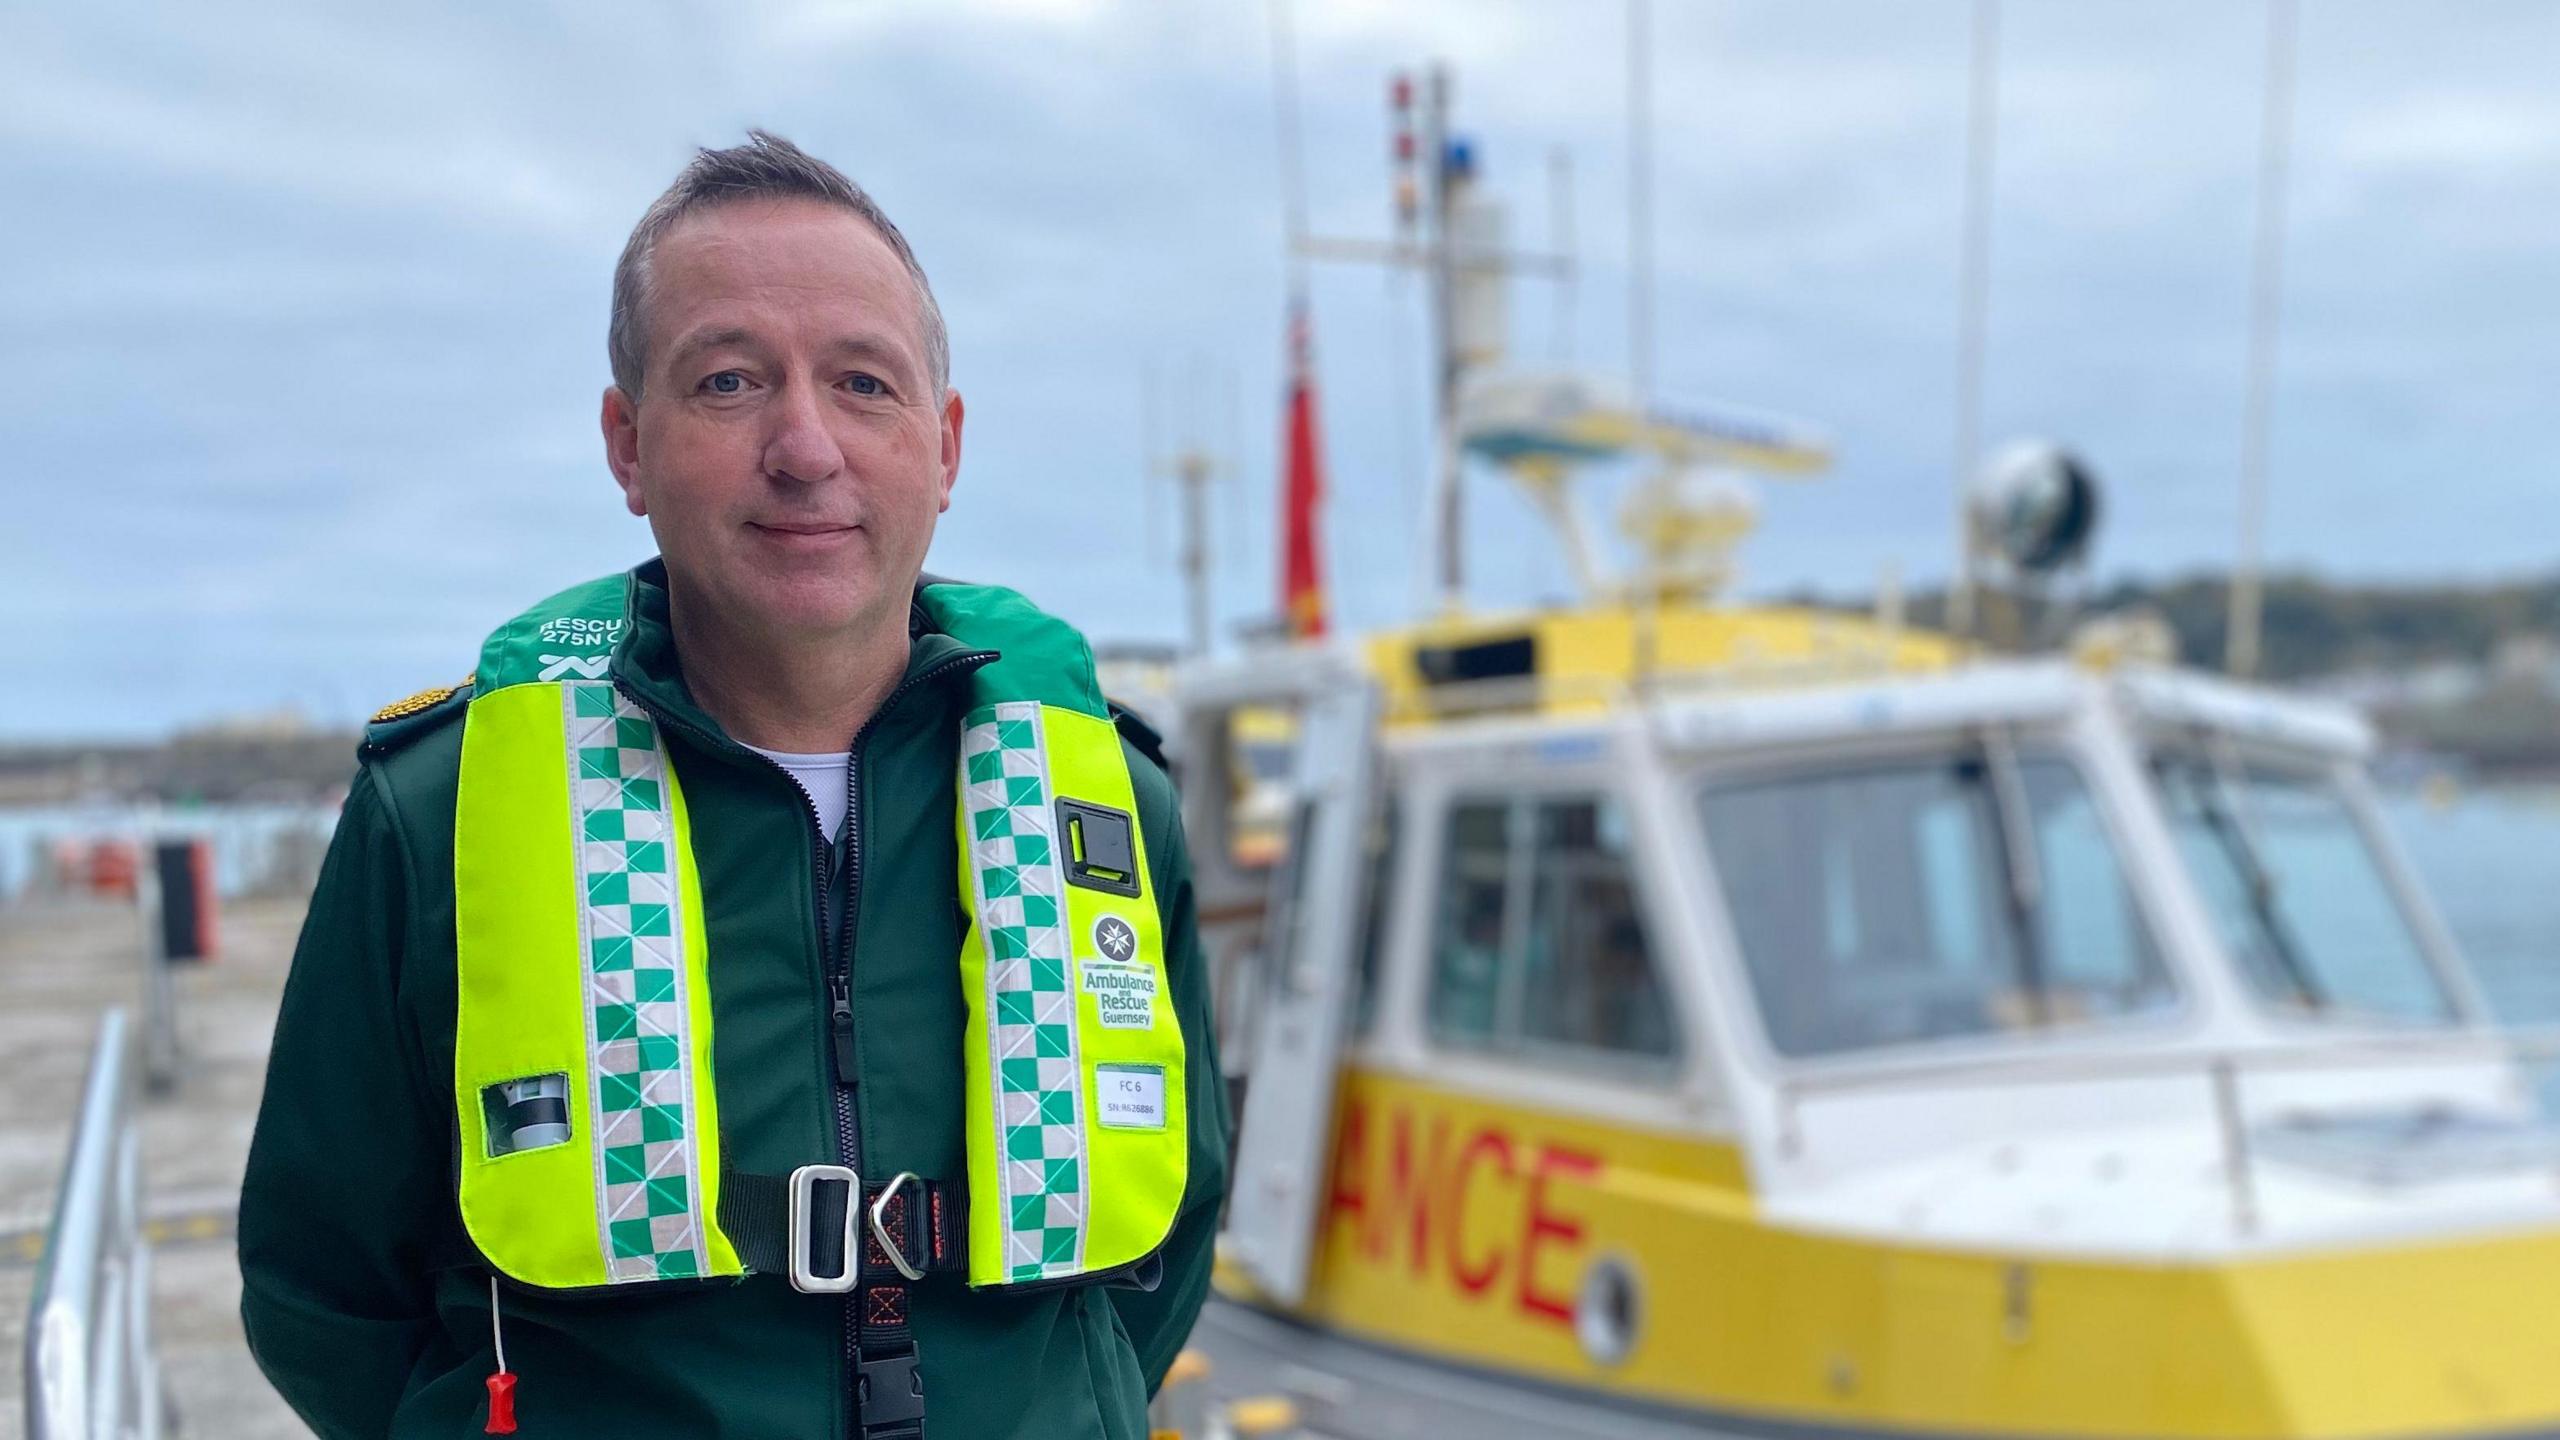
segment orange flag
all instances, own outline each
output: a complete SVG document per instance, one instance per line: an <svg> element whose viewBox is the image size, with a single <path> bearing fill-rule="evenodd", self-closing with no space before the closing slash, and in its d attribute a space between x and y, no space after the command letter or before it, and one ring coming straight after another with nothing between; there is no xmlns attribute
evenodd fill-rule
<svg viewBox="0 0 2560 1440"><path fill-rule="evenodd" d="M1321 570L1317 515L1323 492L1310 322L1304 296L1292 296L1289 323L1289 378L1283 472L1282 608L1291 638L1322 637L1329 626Z"/></svg>

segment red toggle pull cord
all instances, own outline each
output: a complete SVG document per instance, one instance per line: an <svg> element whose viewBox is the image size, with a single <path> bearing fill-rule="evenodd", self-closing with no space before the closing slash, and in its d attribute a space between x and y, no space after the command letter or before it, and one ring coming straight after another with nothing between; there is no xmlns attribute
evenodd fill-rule
<svg viewBox="0 0 2560 1440"><path fill-rule="evenodd" d="M499 1321L497 1278L492 1274L490 1282L493 1346L498 1371L484 1380L489 1396L489 1415L483 1433L497 1435L513 1434L516 1430L514 1411L514 1392L518 1377L507 1370Z"/></svg>
<svg viewBox="0 0 2560 1440"><path fill-rule="evenodd" d="M513 1434L516 1429L514 1414L514 1388L518 1377L501 1369L486 1378L485 1384L489 1392L489 1417L483 1433L489 1434Z"/></svg>

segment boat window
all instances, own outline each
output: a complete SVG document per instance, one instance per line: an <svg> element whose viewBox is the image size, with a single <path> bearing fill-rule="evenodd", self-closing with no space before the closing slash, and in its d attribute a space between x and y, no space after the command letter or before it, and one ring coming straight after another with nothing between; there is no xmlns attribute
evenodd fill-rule
<svg viewBox="0 0 2560 1440"><path fill-rule="evenodd" d="M1505 942L1512 806L1507 802L1467 802L1453 807L1448 818L1438 921L1436 925L1429 1016L1431 1032L1440 1039L1487 1044L1495 1037L1499 978Z"/></svg>
<svg viewBox="0 0 2560 1440"><path fill-rule="evenodd" d="M1225 717L1220 772L1225 788L1223 849L1229 864L1240 871L1266 872L1286 857L1298 718L1294 711L1273 706L1239 706Z"/></svg>
<svg viewBox="0 0 2560 1440"><path fill-rule="evenodd" d="M1676 1053L1672 1014L1648 945L1632 871L1628 825L1622 808L1607 798L1574 798L1460 803L1450 811L1434 957L1430 1020L1435 1038L1459 1045L1544 1052L1590 1052L1658 1060Z"/></svg>
<svg viewBox="0 0 2560 1440"><path fill-rule="evenodd" d="M1981 755L1708 786L1701 804L1724 901L1772 1043L1784 1055L1803 1056L2089 1021L2162 1010L2176 1003L2174 989L2124 877L2116 849L2076 768L2058 758Z"/></svg>
<svg viewBox="0 0 2560 1440"><path fill-rule="evenodd" d="M1521 995L1517 1008L1520 1034L1530 1041L1656 1057L1674 1053L1668 1008L1650 956L1633 886L1626 820L1616 804L1594 799L1537 805L1526 942L1521 952Z"/></svg>
<svg viewBox="0 0 2560 1440"><path fill-rule="evenodd" d="M2218 930L2251 987L2263 1000L2305 1017L2375 1019L2431 1023L2454 1020L2454 1005L2422 948L2374 854L2371 836L2327 777L2222 763L2194 752L2163 752L2153 765L2180 851L2216 919Z"/></svg>

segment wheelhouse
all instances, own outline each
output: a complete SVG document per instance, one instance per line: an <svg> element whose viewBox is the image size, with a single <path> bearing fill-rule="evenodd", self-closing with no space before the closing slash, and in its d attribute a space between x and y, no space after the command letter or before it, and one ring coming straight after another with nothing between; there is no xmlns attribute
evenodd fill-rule
<svg viewBox="0 0 2560 1440"><path fill-rule="evenodd" d="M2531 1123L2521 1072L2491 1033L2468 975L2380 820L2360 767L2369 737L2343 712L2172 672L2096 673L2056 660L1773 688L1669 688L1617 707L1492 707L1380 727L1378 694L1347 661L1304 658L1292 677L1262 667L1230 675L1226 710L1249 711L1263 745L1247 786L1198 786L1268 808L1270 714L1295 705L1297 800L1280 852L1254 873L1212 841L1203 887L1267 890L1270 906L1203 895L1220 944L1230 1063L1246 1086L1296 1098L1246 1106L1244 1162L1296 1196L1270 1223L1296 1233L1316 1227L1336 1066L1407 1077L1483 1098L1730 1143L1752 1195L1892 1229L1902 1221L1872 1207L1929 1183L1919 1176L1836 1206L1821 1197L1953 1148L2085 1140L2095 1122L2174 1127L2222 1179L2147 1220L2076 1218L2089 1245L2154 1244L2168 1231L2234 1245L2276 1223L2265 1187L2234 1205L2234 1153L2303 1116L2454 1110L2506 1130ZM1300 1048L1273 1064L1270 1007L1319 988L1336 998L1290 1022ZM1214 754L1219 703L1194 684L1190 753ZM1286 1157L1264 1154L1254 1129L1281 1107L1300 1108ZM1195 805L1195 834L1220 834L1215 803Z"/></svg>

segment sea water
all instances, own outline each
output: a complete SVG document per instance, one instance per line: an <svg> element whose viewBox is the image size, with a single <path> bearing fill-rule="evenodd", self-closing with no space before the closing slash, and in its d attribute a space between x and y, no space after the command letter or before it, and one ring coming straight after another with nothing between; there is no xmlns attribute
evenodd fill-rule
<svg viewBox="0 0 2560 1440"><path fill-rule="evenodd" d="M2479 790L2442 806L2410 796L2394 796L2384 803L2388 819L2478 979L2487 1000L2503 1021L2521 1025L2560 1025L2560 786Z"/></svg>

